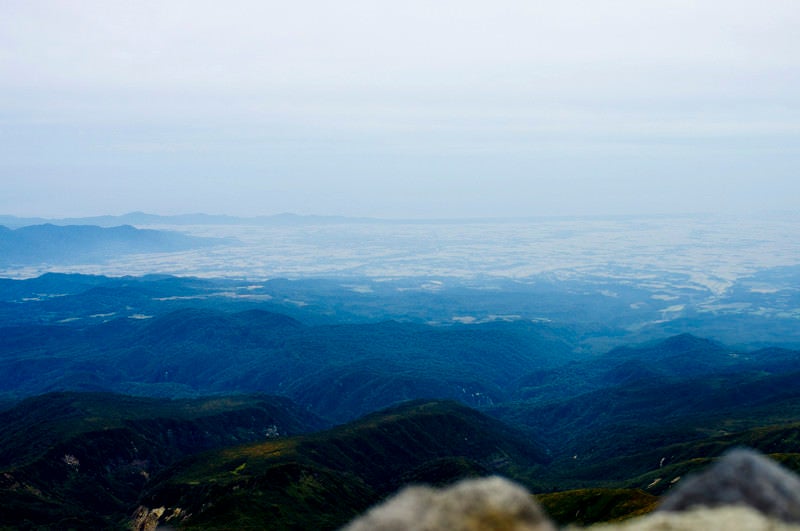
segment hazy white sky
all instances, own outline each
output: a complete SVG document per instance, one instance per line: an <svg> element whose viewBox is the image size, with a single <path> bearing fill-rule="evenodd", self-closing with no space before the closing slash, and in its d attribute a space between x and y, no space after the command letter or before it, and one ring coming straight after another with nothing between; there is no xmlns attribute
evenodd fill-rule
<svg viewBox="0 0 800 531"><path fill-rule="evenodd" d="M285 212L387 217L518 216L797 209L800 197L800 5L796 0L724 1L499 0L313 1L64 1L4 0L0 6L0 214L55 216L88 215L142 210L161 214L199 212L252 215Z"/></svg>

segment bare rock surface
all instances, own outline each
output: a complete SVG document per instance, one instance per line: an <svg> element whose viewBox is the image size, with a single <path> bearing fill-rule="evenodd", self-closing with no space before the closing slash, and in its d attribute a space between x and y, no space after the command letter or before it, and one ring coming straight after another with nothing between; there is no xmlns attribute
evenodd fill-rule
<svg viewBox="0 0 800 531"><path fill-rule="evenodd" d="M474 480L464 480L446 489L435 489L422 486L408 487L382 504L374 508L347 526L343 531L431 531L438 530L461 531L551 531L555 529L534 499L525 489L499 476Z"/></svg>
<svg viewBox="0 0 800 531"><path fill-rule="evenodd" d="M748 506L764 514L786 522L800 523L800 479L794 474L770 459L752 450L738 449L726 454L706 471L689 478L667 497L661 505L658 511L683 511L695 506L714 507L736 505Z"/></svg>
<svg viewBox="0 0 800 531"><path fill-rule="evenodd" d="M800 526L781 521L767 516L748 506L722 506L713 508L703 507L694 508L685 512L656 512L646 516L611 524L597 524L586 528L568 527L562 531L578 531L582 530L593 531L800 531Z"/></svg>

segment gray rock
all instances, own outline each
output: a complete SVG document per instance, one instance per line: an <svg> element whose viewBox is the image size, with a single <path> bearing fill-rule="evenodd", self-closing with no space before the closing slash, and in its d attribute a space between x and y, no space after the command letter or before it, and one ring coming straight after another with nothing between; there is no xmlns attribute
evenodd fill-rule
<svg viewBox="0 0 800 531"><path fill-rule="evenodd" d="M739 505L710 508L697 508L683 512L659 512L622 522L598 524L585 528L570 526L562 531L800 531L800 525L790 524L767 516L749 507Z"/></svg>
<svg viewBox="0 0 800 531"><path fill-rule="evenodd" d="M688 478L664 500L658 511L683 511L695 506L716 507L730 505L742 505L751 507L764 514L786 522L800 523L800 478L766 457L754 451L739 449L727 453L717 462L703 473Z"/></svg>
<svg viewBox="0 0 800 531"><path fill-rule="evenodd" d="M437 489L421 486L409 487L346 526L342 531L540 531L553 531L554 528L532 496L523 488L500 477L464 480L444 489Z"/></svg>

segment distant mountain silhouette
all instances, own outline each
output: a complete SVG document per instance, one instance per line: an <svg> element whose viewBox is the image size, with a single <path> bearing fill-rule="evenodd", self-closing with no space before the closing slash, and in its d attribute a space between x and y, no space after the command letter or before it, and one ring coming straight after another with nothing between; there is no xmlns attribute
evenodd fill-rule
<svg viewBox="0 0 800 531"><path fill-rule="evenodd" d="M5 215L0 215L0 225L14 228L35 225L50 224L62 226L67 225L92 225L104 227L113 227L124 225L144 226L151 225L296 225L324 223L357 223L361 222L378 223L392 221L373 218L355 218L340 216L301 215L292 213L285 213L248 217L244 217L216 214L196 213L173 215L157 215L138 211L120 215L108 215L74 218L27 218Z"/></svg>
<svg viewBox="0 0 800 531"><path fill-rule="evenodd" d="M129 225L124 225L108 228L92 225L73 225L61 226L47 223L42 225L31 225L12 230L0 225L0 266L15 266L45 263L50 264L69 264L111 260L125 254L164 252L173 252L232 242L232 240L211 238L201 238L170 231L139 229Z"/></svg>

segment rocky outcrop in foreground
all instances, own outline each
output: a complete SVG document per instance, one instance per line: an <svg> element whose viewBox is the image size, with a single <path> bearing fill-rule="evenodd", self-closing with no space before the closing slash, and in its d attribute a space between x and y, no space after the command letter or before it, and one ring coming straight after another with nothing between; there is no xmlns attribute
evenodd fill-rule
<svg viewBox="0 0 800 531"><path fill-rule="evenodd" d="M446 489L437 489L421 486L408 487L383 504L376 507L346 527L343 531L379 531L434 530L468 531L489 530L538 531L555 531L553 527L533 497L523 488L501 477L491 477L482 479L462 481Z"/></svg>
<svg viewBox="0 0 800 531"><path fill-rule="evenodd" d="M800 478L762 455L749 450L734 450L724 456L714 465L704 472L688 479L666 497L655 513L620 523L595 525L588 529L595 531L667 531L712 530L727 531L800 531ZM479 531L551 531L555 529L533 497L520 486L498 477L461 481L445 490L426 487L409 487L349 524L341 531ZM568 531L578 531L578 527L568 527Z"/></svg>

